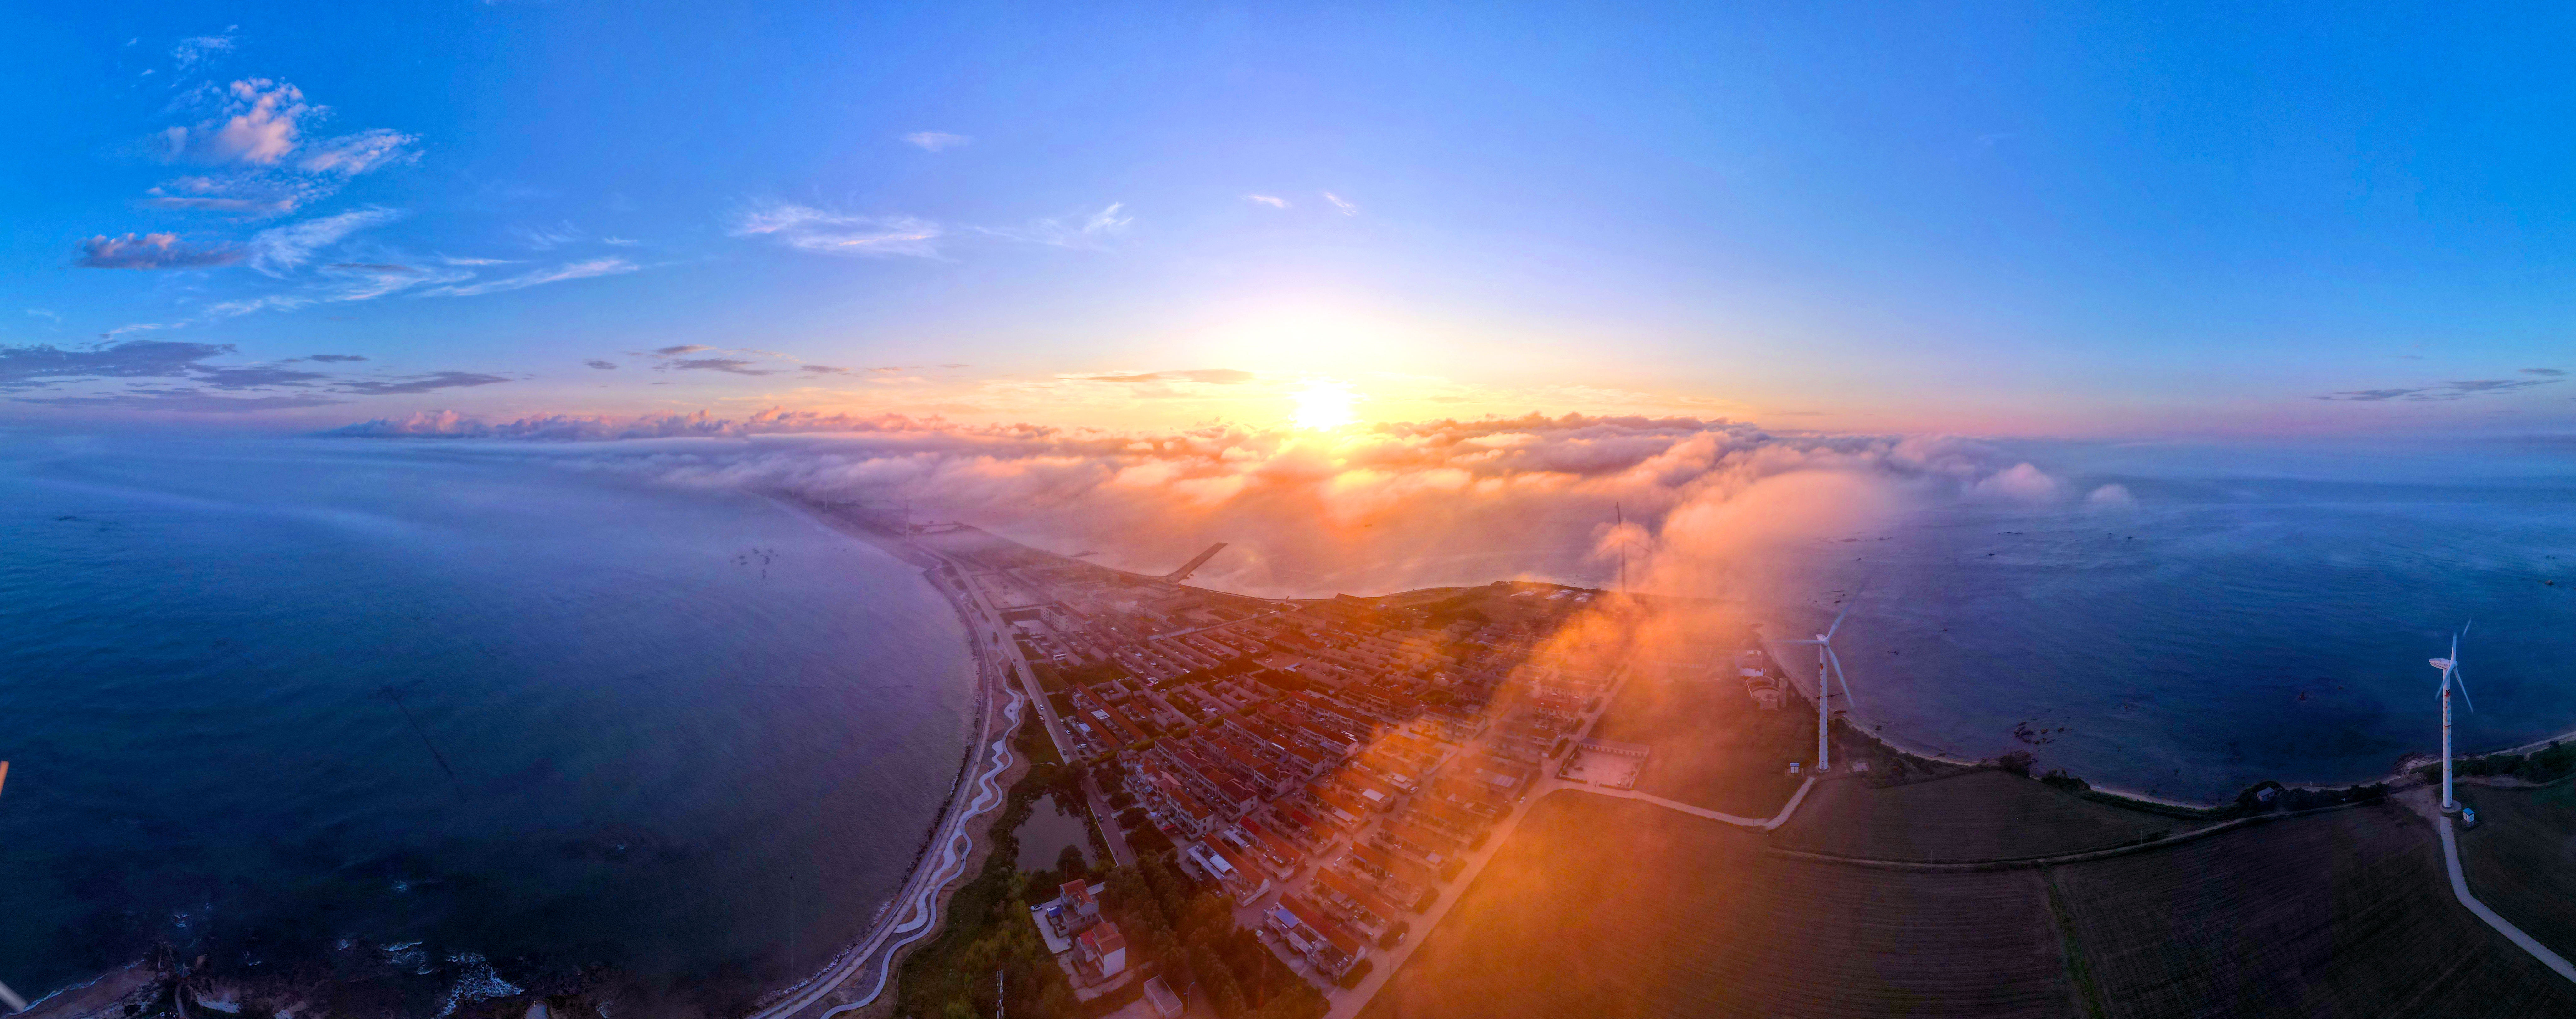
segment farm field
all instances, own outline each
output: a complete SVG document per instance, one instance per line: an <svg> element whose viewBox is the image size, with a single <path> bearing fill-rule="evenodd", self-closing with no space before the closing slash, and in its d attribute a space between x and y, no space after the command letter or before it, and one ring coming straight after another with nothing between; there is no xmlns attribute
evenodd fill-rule
<svg viewBox="0 0 2576 1019"><path fill-rule="evenodd" d="M1369 1019L1481 1019L1493 1016L2056 1017L2077 1015L2041 875L2034 871L1957 874L1911 874L1796 861L1765 855L1761 836L1637 801L1609 799L1568 790L1542 800L1427 940L1362 1013Z"/></svg>
<svg viewBox="0 0 2576 1019"><path fill-rule="evenodd" d="M2576 989L2475 919L2452 898L2434 832L2399 805L2388 804L2278 821L2171 847L2108 860L2048 869L2088 1008L2106 1017L2417 1016L2576 1016Z"/></svg>
<svg viewBox="0 0 2576 1019"><path fill-rule="evenodd" d="M1590 734L1596 738L1650 744L1654 749L1633 788L1645 793L1740 816L1765 817L1778 812L1802 781L1785 773L1789 761L1814 762L1816 715L1796 699L1775 712L1758 709L1737 681L1661 681L1639 676L1626 684Z"/></svg>
<svg viewBox="0 0 2576 1019"><path fill-rule="evenodd" d="M2456 835L2465 877L2479 899L2536 939L2563 955L2576 954L2576 782L2534 790L2461 787L2460 798L2480 814L2481 826Z"/></svg>
<svg viewBox="0 0 2576 1019"><path fill-rule="evenodd" d="M2191 824L2174 818L2092 802L2007 772L1986 770L1882 788L1844 779L1820 784L1773 839L1782 848L1855 857L1920 861L2014 859L2085 851L2128 843L2157 832L2173 832Z"/></svg>

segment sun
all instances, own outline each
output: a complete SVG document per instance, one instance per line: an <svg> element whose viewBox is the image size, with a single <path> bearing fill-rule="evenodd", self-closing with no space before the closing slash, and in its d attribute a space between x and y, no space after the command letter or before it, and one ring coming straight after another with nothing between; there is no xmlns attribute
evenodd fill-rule
<svg viewBox="0 0 2576 1019"><path fill-rule="evenodd" d="M1335 429L1354 423L1357 419L1352 407L1357 395L1347 386L1337 382L1317 381L1295 394L1296 408L1292 418L1298 428L1321 430Z"/></svg>

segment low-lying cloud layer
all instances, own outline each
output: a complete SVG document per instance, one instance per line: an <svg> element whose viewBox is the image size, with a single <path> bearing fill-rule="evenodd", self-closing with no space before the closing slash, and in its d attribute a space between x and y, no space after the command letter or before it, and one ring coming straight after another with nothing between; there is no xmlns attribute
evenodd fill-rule
<svg viewBox="0 0 2576 1019"><path fill-rule="evenodd" d="M963 426L896 415L865 417L773 411L733 421L701 414L625 419L550 415L491 425L448 414L369 422L341 434L546 439L730 438L733 442L610 442L521 447L572 468L637 475L672 484L796 493L819 499L911 507L915 520L960 520L1062 551L1097 550L1109 564L1160 574L1216 540L1231 544L1199 577L1211 585L1272 596L1370 592L1518 576L1607 578L1624 544L1640 589L1708 597L1764 596L1778 578L1782 554L1816 551L1822 540L1877 526L1915 504L1968 499L2054 504L2076 499L2055 478L1970 441L1936 438L1775 435L1746 424L1688 418L1546 416L1388 425L1343 434L1217 426L1159 435L1017 426Z"/></svg>

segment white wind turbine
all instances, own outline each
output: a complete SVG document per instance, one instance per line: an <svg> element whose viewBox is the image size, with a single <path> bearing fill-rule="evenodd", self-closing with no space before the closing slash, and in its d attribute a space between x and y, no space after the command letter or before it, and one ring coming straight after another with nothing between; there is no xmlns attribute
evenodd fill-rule
<svg viewBox="0 0 2576 1019"><path fill-rule="evenodd" d="M2453 765L2450 700L2452 687L2456 683L2463 700L2474 713L2474 704L2469 695L2461 672L2458 647L2459 637L2467 631L2469 624L2465 624L2453 637L2450 657L2430 659L2428 663L2442 672L2439 694L2441 705L2442 731L2442 797L2439 809L2446 813L2458 812L2459 807L2453 793Z"/></svg>
<svg viewBox="0 0 2576 1019"><path fill-rule="evenodd" d="M1847 705L1852 699L1850 688L1830 642L1858 594L1856 590L1826 630L1812 639L1783 641L1786 645L1813 645L1819 648L1819 680L1816 703L1819 719L1817 772L1825 772L1830 768L1828 735L1831 710L1828 704L1832 682L1840 680Z"/></svg>

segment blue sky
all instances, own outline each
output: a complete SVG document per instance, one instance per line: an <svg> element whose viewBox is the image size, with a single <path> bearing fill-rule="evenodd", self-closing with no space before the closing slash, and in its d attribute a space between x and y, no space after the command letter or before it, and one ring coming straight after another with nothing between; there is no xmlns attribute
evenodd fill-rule
<svg viewBox="0 0 2576 1019"><path fill-rule="evenodd" d="M1737 417L1780 428L2074 435L2565 428L2576 421L2567 330L2576 257L2576 88L2556 72L2561 11L2391 12L2336 21L2304 8L1827 5L1300 8L697 5L454 2L368 5L162 4L21 14L0 51L23 100L1 153L0 421L35 428L133 420L302 428L442 409L480 417L792 409L1156 428L1201 421L1284 422L1319 387L1349 394L1367 419L1573 411Z"/></svg>

